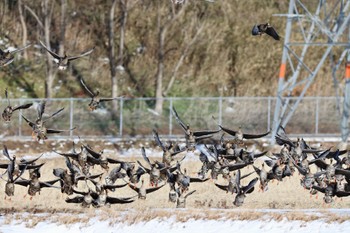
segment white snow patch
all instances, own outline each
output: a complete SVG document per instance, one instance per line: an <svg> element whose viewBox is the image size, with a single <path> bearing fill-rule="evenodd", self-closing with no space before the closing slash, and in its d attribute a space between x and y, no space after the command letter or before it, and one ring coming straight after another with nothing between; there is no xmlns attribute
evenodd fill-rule
<svg viewBox="0 0 350 233"><path fill-rule="evenodd" d="M227 220L201 220L189 219L184 222L177 222L175 218L164 219L156 218L146 222L141 222L129 224L111 219L113 221L101 221L96 218L90 218L89 223L76 223L67 225L45 221L39 223L35 226L31 228L27 227L25 222L12 221L9 225L5 222L5 218L3 215L0 219L0 232L27 232L44 233L49 232L53 233L87 232L85 233L101 232L108 233L106 232L151 233L157 232L158 228L161 232L178 233L189 233L204 232L208 233L227 232L237 232L252 233L259 232L280 233L284 232L299 233L303 233L318 232L322 233L335 232L347 232L350 228L350 221L346 221L341 223L335 222L328 223L322 220L318 220L306 222L302 221L289 221L285 219L281 221L269 220Z"/></svg>

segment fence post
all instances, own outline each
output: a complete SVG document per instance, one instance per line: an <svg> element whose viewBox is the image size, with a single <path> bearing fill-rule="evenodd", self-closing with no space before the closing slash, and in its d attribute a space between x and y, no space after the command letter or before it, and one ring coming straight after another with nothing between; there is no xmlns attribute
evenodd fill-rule
<svg viewBox="0 0 350 233"><path fill-rule="evenodd" d="M70 98L70 129L74 128L73 127L73 119L74 113L73 115L74 107L73 98ZM74 136L73 135L73 130L70 130L70 137Z"/></svg>
<svg viewBox="0 0 350 233"><path fill-rule="evenodd" d="M123 105L124 101L123 98L120 98L120 117L119 132L119 136L122 137L123 133L122 134L123 130Z"/></svg>
<svg viewBox="0 0 350 233"><path fill-rule="evenodd" d="M173 103L173 99L174 98L170 97L169 102L169 136L172 136L172 115Z"/></svg>
<svg viewBox="0 0 350 233"><path fill-rule="evenodd" d="M271 129L271 96L268 96L268 109L267 124L267 131L270 131Z"/></svg>
<svg viewBox="0 0 350 233"><path fill-rule="evenodd" d="M20 138L22 135L22 119L21 115L22 115L22 110L21 109L21 114L19 114L18 115L19 119L19 123L18 134ZM22 99L19 100L19 105L22 105Z"/></svg>
<svg viewBox="0 0 350 233"><path fill-rule="evenodd" d="M315 135L316 137L318 133L318 129L319 123L318 125L319 117L319 96L317 96L316 99L316 107L315 112L316 110L315 117Z"/></svg>
<svg viewBox="0 0 350 233"><path fill-rule="evenodd" d="M219 124L222 125L222 96L220 96L219 99Z"/></svg>

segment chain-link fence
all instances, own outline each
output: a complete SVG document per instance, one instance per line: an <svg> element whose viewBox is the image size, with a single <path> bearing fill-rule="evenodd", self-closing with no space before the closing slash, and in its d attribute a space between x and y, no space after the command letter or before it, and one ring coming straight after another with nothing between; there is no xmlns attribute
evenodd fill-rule
<svg viewBox="0 0 350 233"><path fill-rule="evenodd" d="M96 110L92 112L88 109L89 99L70 98L66 99L53 99L47 100L44 119L64 106L64 111L58 116L45 122L49 129L67 129L77 127L74 131L64 132L53 138L66 138L76 136L87 138L117 138L140 137L150 137L153 129L157 129L160 135L172 137L179 137L184 134L172 114L171 108L175 107L179 115L185 123L190 124L193 130L218 129L217 124L221 124L227 128L236 129L241 126L244 132L253 133L264 133L272 128L274 110L276 101L276 97L211 97L203 98L190 97L186 98L165 98L162 115L154 111L155 98L146 98L118 99L118 112L113 114L112 107L112 102L105 102ZM340 118L335 97L307 97L302 100L298 108L285 129L289 135L317 137L328 136L335 137L340 136ZM27 118L34 121L37 117L36 106L40 99L10 99L11 105L15 106L34 101L34 106L19 113L14 113L10 124L2 121L0 131L3 141L10 137L27 138L31 137L31 129L22 118L21 113ZM7 102L4 98L1 102L2 110L7 106ZM290 98L291 103L297 99Z"/></svg>

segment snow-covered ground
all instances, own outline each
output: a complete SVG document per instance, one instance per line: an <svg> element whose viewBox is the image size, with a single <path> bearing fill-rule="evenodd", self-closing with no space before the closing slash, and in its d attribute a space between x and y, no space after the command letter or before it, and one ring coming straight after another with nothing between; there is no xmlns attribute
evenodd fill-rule
<svg viewBox="0 0 350 233"><path fill-rule="evenodd" d="M29 218L27 213L22 213L23 217L27 217L24 221L16 215L16 219L9 222L6 221L6 216L0 216L0 231L5 233L9 232L58 233L82 232L86 233L101 232L105 233L112 232L141 233L170 232L178 233L182 232L197 233L211 232L215 233L220 232L242 232L246 233L257 232L281 233L288 232L304 233L316 232L321 233L323 232L328 233L349 232L350 228L350 209L334 209L327 212L341 216L347 216L349 220L341 221L337 221L335 217L333 220L322 218L324 213L316 210L301 210L306 214L318 214L320 218L313 220L304 221L300 220L288 220L284 218L277 220L267 216L254 220L237 220L225 218L219 218L214 220L198 219L190 218L185 221L178 221L175 216L168 218L154 218L148 221L137 221L133 223L127 222L122 216L115 219L101 220L98 216L92 217L87 221L73 223L68 225L47 220L43 221L31 226L32 218ZM291 211L277 210L276 213L287 213ZM267 214L276 211L272 210L262 210Z"/></svg>

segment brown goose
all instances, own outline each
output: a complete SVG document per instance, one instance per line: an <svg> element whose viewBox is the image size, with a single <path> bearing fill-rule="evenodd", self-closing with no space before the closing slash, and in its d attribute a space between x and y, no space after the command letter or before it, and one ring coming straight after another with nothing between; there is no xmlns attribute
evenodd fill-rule
<svg viewBox="0 0 350 233"><path fill-rule="evenodd" d="M237 184L239 183L237 179L240 178L241 180L249 176L255 172L251 172L245 175L240 177L233 173L233 175L229 175L228 180L228 185L221 185L217 183L215 183L216 186L222 190L226 191L228 193L229 191L232 195L233 194L238 192L238 189Z"/></svg>
<svg viewBox="0 0 350 233"><path fill-rule="evenodd" d="M101 194L99 193L107 192L107 190L113 190L124 187L128 184L126 183L119 185L113 185L103 184L102 181L102 174L101 174L98 181L93 180L95 179L87 178L95 185L95 189L96 193Z"/></svg>
<svg viewBox="0 0 350 233"><path fill-rule="evenodd" d="M31 196L35 196L36 193L39 193L39 196L42 188L60 188L52 185L60 180L61 179L57 179L49 181L41 182L37 176L32 176L30 180L23 179L16 182L16 184L27 187L28 185L28 194Z"/></svg>
<svg viewBox="0 0 350 233"><path fill-rule="evenodd" d="M247 193L249 193L253 192L254 188L254 186L258 180L258 178L253 178L255 179L251 180L247 186L241 186L239 183L238 186L237 194L233 203L234 205L238 207L243 205L244 201L245 198Z"/></svg>
<svg viewBox="0 0 350 233"><path fill-rule="evenodd" d="M162 161L164 163L168 166L171 166L171 164L174 160L173 157L182 152L186 149L185 148L181 150L175 150L173 143L170 142L168 149L162 142L161 142L157 131L153 129L153 135L156 142L159 147L163 150L163 154Z"/></svg>
<svg viewBox="0 0 350 233"><path fill-rule="evenodd" d="M30 44L22 48L11 51L6 51L6 52L1 49L0 50L0 67L6 66L7 65L13 62L14 58L15 58L14 55L15 54L25 49L26 49L32 45Z"/></svg>
<svg viewBox="0 0 350 233"><path fill-rule="evenodd" d="M117 168L116 166L113 170L112 168L111 172L105 177L105 181L107 185L113 185L116 181L117 179L121 179L125 177L126 175L126 174L121 172L121 170L122 166L120 164ZM111 189L111 191L114 191L114 189Z"/></svg>
<svg viewBox="0 0 350 233"><path fill-rule="evenodd" d="M92 205L94 198L97 198L97 193L92 192L89 188L88 192L81 192L73 189L73 192L81 195L77 196L76 196L72 198L66 198L66 203L81 203L81 206L84 208L88 208Z"/></svg>
<svg viewBox="0 0 350 233"><path fill-rule="evenodd" d="M280 37L274 28L268 23L266 23L262 24L254 25L252 31L252 35L255 36L259 35L266 34L270 36L276 40L280 40Z"/></svg>
<svg viewBox="0 0 350 233"><path fill-rule="evenodd" d="M64 56L60 56L47 48L47 46L45 46L43 42L39 41L43 48L54 58L54 62L58 65L58 69L61 70L66 70L70 62L74 60L78 59L85 56L89 55L93 52L95 47L79 55L75 56L71 56L69 57L65 54Z"/></svg>
<svg viewBox="0 0 350 233"><path fill-rule="evenodd" d="M234 137L235 137L235 141L236 140L239 142L243 141L243 139L252 139L261 138L266 136L270 133L269 131L265 133L261 134L251 134L243 133L240 126L237 131L236 131L226 128L220 125L219 124L220 129L224 131Z"/></svg>
<svg viewBox="0 0 350 233"><path fill-rule="evenodd" d="M194 191L191 191L186 194L185 193L180 191L178 194L177 203L176 208L186 208L186 199L195 192L196 192L196 190L192 190Z"/></svg>
<svg viewBox="0 0 350 233"><path fill-rule="evenodd" d="M350 192L337 190L337 185L336 181L335 183L331 182L333 183L329 183L326 188L322 187L316 186L315 185L311 187L314 189L325 194L324 199L325 203L328 203L326 204L333 202L333 199L332 199L334 196L339 197L343 197L350 196Z"/></svg>
<svg viewBox="0 0 350 233"><path fill-rule="evenodd" d="M33 122L29 120L25 117L22 114L22 117L28 124L32 129L32 136L36 138L38 141L47 139L47 134L53 134L65 132L70 131L76 129L74 128L68 130L64 130L48 129L45 125L46 121L56 116L65 109L63 108L60 109L44 120L42 119L45 110L46 102L47 101L43 101L38 104L38 105L37 109L38 115L37 119Z"/></svg>
<svg viewBox="0 0 350 233"><path fill-rule="evenodd" d="M20 105L15 107L11 106L10 101L8 98L8 92L6 87L5 92L5 96L7 100L8 104L8 105L4 110L2 114L2 118L3 118L5 122L9 122L11 121L11 117L13 113L14 112L21 109L27 109L33 105L33 103L31 103Z"/></svg>
<svg viewBox="0 0 350 233"><path fill-rule="evenodd" d="M260 169L253 165L253 167L255 171L259 177L260 184L260 188L263 192L268 190L268 187L267 187L269 179L268 181L268 174L266 170L265 171L264 162L262 165L262 168Z"/></svg>
<svg viewBox="0 0 350 233"><path fill-rule="evenodd" d="M78 163L84 175L89 175L89 170L91 166L95 164L99 164L100 161L99 161L92 156L90 154L84 146L82 145L79 152L77 152L74 148L72 152L66 152L66 153L54 151L54 152L67 158L71 158L72 159Z"/></svg>
<svg viewBox="0 0 350 233"><path fill-rule="evenodd" d="M143 146L141 149L143 158L147 163L149 165L150 169L149 169L144 166L138 161L137 161L142 168L144 168L149 175L150 177L150 182L151 186L155 186L157 187L160 182L165 180L161 180L161 176L161 172L164 172L162 173L166 174L166 170L165 172L166 167L165 166L161 167L158 166L159 163L155 162L156 163L151 163L149 159L146 154L145 149ZM164 179L166 176L166 175L164 176L162 176ZM162 171L160 170L164 170Z"/></svg>
<svg viewBox="0 0 350 233"><path fill-rule="evenodd" d="M5 194L8 196L14 196L15 187L14 183L15 184L17 180L21 177L26 169L26 167L25 167L15 179L13 177L12 172L8 172L8 177L5 187Z"/></svg>
<svg viewBox="0 0 350 233"><path fill-rule="evenodd" d="M61 192L69 195L73 194L73 186L77 186L79 180L87 180L87 179L91 180L99 177L103 174L89 175L85 175L77 165L73 163L66 156L66 163L68 170L69 168L69 174L67 169L59 168L57 168L53 169L53 174L60 179Z"/></svg>
<svg viewBox="0 0 350 233"><path fill-rule="evenodd" d="M185 134L186 144L187 149L193 151L195 148L195 146L198 141L203 139L212 137L213 135L214 134L220 131L220 129L218 130L211 130L197 131L193 131L191 130L189 125L184 123L178 115L178 114L173 106L172 112L175 117L175 118L178 123L181 127Z"/></svg>
<svg viewBox="0 0 350 233"><path fill-rule="evenodd" d="M37 165L32 164L39 159L42 155L34 159L30 160L21 159L19 163L16 162L16 157L14 154L12 157L10 156L7 148L6 145L4 145L3 154L10 162L9 164L0 164L0 169L6 169L6 172L12 176L20 176L23 170L30 169L34 169L39 168L44 165L44 163Z"/></svg>
<svg viewBox="0 0 350 233"><path fill-rule="evenodd" d="M86 92L90 95L91 99L90 103L88 105L90 110L92 111L96 109L100 104L101 103L103 102L115 100L117 98L100 98L99 95L100 94L99 91L94 92L89 88L87 86L83 80L84 79L80 79L80 81Z"/></svg>
<svg viewBox="0 0 350 233"><path fill-rule="evenodd" d="M138 187L136 185L129 183L129 187L131 188L138 193L138 198L144 200L146 199L146 194L156 191L164 186L165 184L162 185L157 187L147 188L144 186L144 180L141 181L141 185L142 186Z"/></svg>
<svg viewBox="0 0 350 233"><path fill-rule="evenodd" d="M108 206L112 204L123 204L130 203L134 201L134 197L126 198L119 198L107 196L107 193L104 191L99 194L95 192L94 192L89 188L90 189L86 192L82 192L77 190L73 190L74 192L75 193L80 195L72 198L67 198L65 201L68 203L81 203L81 206L85 208L89 208L91 205L96 208L101 207L106 205Z"/></svg>

